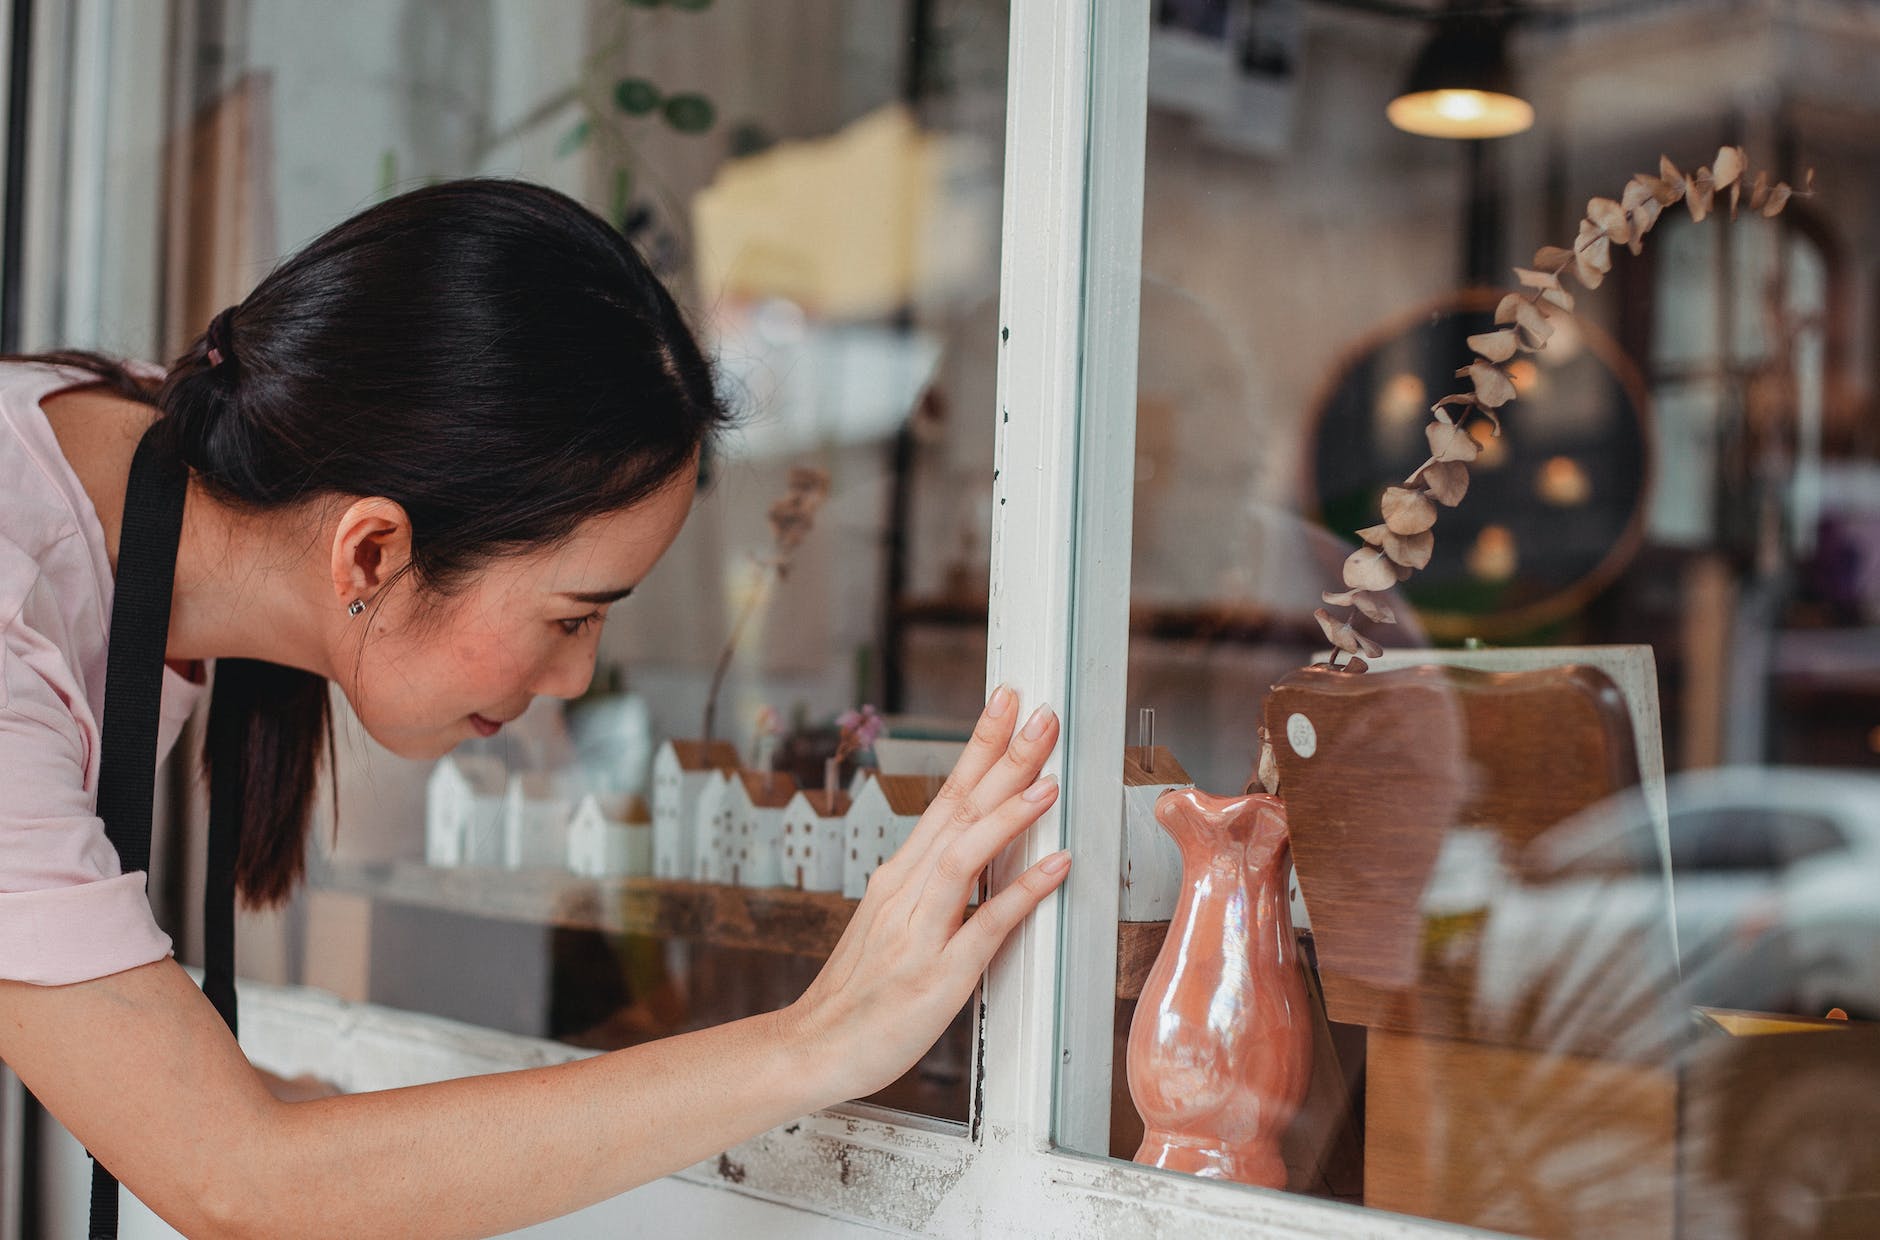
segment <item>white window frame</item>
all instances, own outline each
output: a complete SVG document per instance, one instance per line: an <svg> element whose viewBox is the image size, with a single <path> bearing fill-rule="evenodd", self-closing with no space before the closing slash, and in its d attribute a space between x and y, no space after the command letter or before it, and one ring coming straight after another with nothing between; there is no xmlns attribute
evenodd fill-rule
<svg viewBox="0 0 1880 1240"><path fill-rule="evenodd" d="M1149 21L1145 0L1013 0L1010 31L988 687L1001 681L1065 714L1065 741L1052 763L1066 778L1060 805L994 868L1000 884L1068 840L1076 860L1068 887L1016 933L990 969L983 998L974 1121L966 1128L850 1104L765 1133L675 1178L834 1218L935 1235L1105 1237L1200 1233L1226 1237L1438 1237L1467 1229L1164 1172L1059 1148L1107 1145L1121 810L1118 788L1126 671L1137 342ZM39 127L34 162L56 155L57 176L33 187L28 253L37 237L88 281L77 302L59 303L48 278L29 279L25 321L38 331L87 331L64 306L104 306L117 290L153 288L160 259L153 184L149 249L101 270L90 215L57 225L59 187L85 187L92 209L146 210L111 164L128 139L120 124L163 125L169 112L162 73L137 72L136 53L158 45L173 9L132 0L78 0L59 72L36 77L34 107L53 114L59 133ZM355 1089L374 1089L581 1057L588 1052L417 1015L344 1003L312 990L243 985L242 1044L256 1062L285 1074L313 1072ZM1104 978L1102 986L1062 985L1060 979ZM1066 1075L1090 1086L1059 1091ZM95 97L73 99L74 82Z"/></svg>

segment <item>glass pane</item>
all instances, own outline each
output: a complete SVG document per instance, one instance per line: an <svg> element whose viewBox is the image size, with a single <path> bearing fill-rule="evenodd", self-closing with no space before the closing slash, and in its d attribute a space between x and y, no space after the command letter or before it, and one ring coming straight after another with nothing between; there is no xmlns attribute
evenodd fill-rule
<svg viewBox="0 0 1880 1240"><path fill-rule="evenodd" d="M437 763L404 762L376 746L341 704L335 825L319 827L308 889L284 915L244 921L243 973L593 1048L618 1047L779 1007L800 995L838 939L868 874L911 824L977 716L983 683L991 465L991 368L980 363L998 285L1006 26L1004 5L965 0L896 7L850 0L649 4L401 3L328 6L256 0L196 6L175 71L191 99L194 164L175 191L181 218L220 219L177 241L201 261L176 268L167 293L173 338L186 341L272 262L370 203L441 178L517 176L569 192L637 243L689 313L741 423L706 464L706 486L677 543L603 632L594 683L578 701L538 699L523 717ZM922 1062L872 1102L947 1120L967 1119L973 1066L967 1012ZM807 536L787 548L772 509L810 469L828 489ZM882 739L846 744L843 718L866 705L887 719Z"/></svg>
<svg viewBox="0 0 1880 1240"><path fill-rule="evenodd" d="M1874 414L1871 190L1880 144L1861 70L1880 43L1870 20L1828 29L1723 3L1422 6L1205 0L1152 7L1132 560L1117 942L1115 1057L1109 1073L1061 1067L1059 1108L1109 1097L1109 1138L1080 1151L1515 1234L1585 1237L1862 1234L1879 1228L1880 1112L1865 1099L1880 1049L1880 989L1868 926L1880 816L1880 439ZM1734 222L1727 187L1698 221L1680 185L1702 167L1729 180L1721 133L1748 156ZM1798 192L1771 218L1760 173ZM1609 220L1648 224L1635 256ZM1260 793L1264 727L1277 798ZM1513 133L1459 137L1506 116Z"/></svg>

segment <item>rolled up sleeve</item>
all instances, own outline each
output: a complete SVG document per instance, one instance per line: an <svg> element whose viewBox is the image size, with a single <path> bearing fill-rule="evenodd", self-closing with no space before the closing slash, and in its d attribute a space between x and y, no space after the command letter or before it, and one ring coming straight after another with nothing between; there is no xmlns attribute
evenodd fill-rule
<svg viewBox="0 0 1880 1240"><path fill-rule="evenodd" d="M6 663L0 670L0 978L53 986L85 981L161 959L171 952L171 941L156 924L149 907L144 872L123 873L95 809L95 789L89 786L90 748L86 724L72 713L70 693L12 648L0 652Z"/></svg>

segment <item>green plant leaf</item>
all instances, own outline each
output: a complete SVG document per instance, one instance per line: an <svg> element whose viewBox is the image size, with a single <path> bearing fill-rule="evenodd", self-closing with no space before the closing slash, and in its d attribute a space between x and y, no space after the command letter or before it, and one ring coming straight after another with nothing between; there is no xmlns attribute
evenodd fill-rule
<svg viewBox="0 0 1880 1240"><path fill-rule="evenodd" d="M569 156L581 148L591 136L592 126L589 119L583 118L568 130L557 144L556 153L558 158Z"/></svg>
<svg viewBox="0 0 1880 1240"><path fill-rule="evenodd" d="M716 118L715 106L704 95L693 93L673 95L665 103L664 112L667 122L675 129L684 133L701 133L711 128Z"/></svg>
<svg viewBox="0 0 1880 1240"><path fill-rule="evenodd" d="M661 92L650 82L637 78L624 78L617 83L614 90L614 99L617 107L630 115L639 116L649 115L661 106Z"/></svg>

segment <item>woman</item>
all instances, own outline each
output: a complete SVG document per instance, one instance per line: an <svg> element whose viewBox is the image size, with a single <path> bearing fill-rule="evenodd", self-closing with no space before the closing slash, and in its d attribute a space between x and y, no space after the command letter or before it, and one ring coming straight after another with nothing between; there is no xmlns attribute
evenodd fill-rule
<svg viewBox="0 0 1880 1240"><path fill-rule="evenodd" d="M89 355L0 366L0 892L0 1056L125 1186L187 1235L465 1235L498 1233L579 1208L678 1169L790 1118L885 1086L936 1041L1009 931L1064 879L1068 856L1049 857L962 921L976 874L1054 803L1055 782L1036 778L1058 735L1055 716L1041 708L1020 728L1014 694L995 691L958 768L908 844L878 875L826 966L801 998L783 1010L560 1067L298 1103L277 1102L150 920L142 873L124 873L94 811L108 626L128 473L144 434L189 467L163 680L159 749L168 750L213 659L218 718L207 757L241 806L236 881L250 905L280 902L301 876L310 800L327 739L327 681L337 682L370 734L399 755L432 758L517 716L535 695L574 698L589 684L601 623L671 545L692 503L700 457L725 421L705 361L668 294L619 234L561 194L521 183L467 180L405 194L345 222L284 263L176 362L155 390L140 375Z"/></svg>

